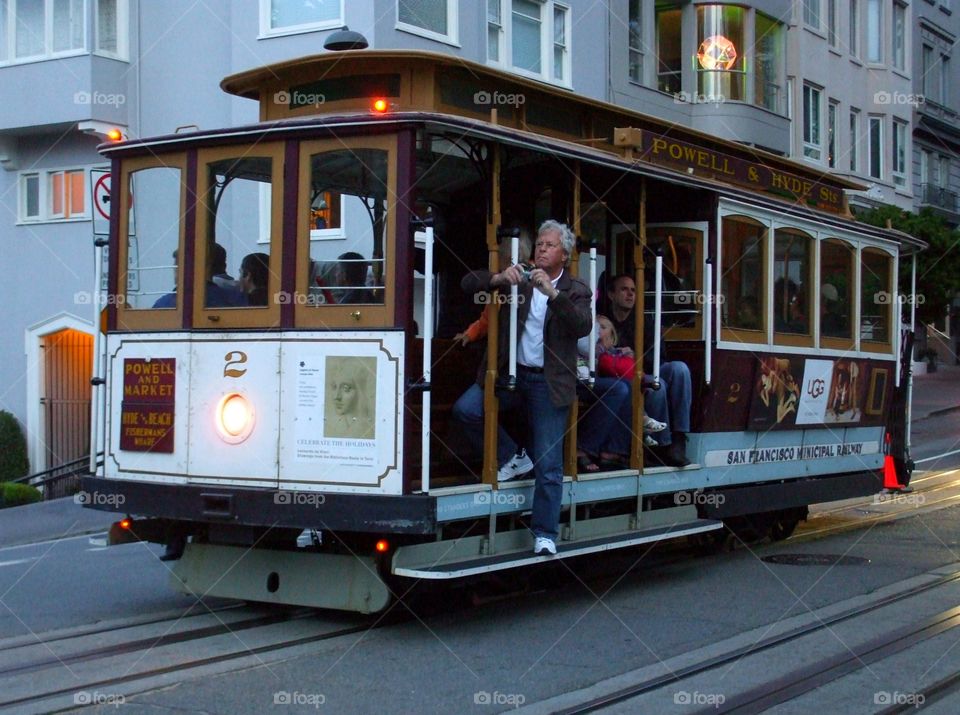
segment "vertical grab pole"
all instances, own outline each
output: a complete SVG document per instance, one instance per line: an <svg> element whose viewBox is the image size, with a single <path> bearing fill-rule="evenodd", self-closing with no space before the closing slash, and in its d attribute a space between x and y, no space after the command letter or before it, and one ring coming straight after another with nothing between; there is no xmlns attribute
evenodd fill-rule
<svg viewBox="0 0 960 715"><path fill-rule="evenodd" d="M101 286L103 274L102 265L104 239L94 236L94 261L95 261L93 298L91 302L93 311L93 373L91 381L91 399L90 442L89 467L91 474L96 475L97 469L97 458L99 442L99 417L101 413L99 407L102 383L102 352L100 324L100 313L103 303L102 299Z"/></svg>
<svg viewBox="0 0 960 715"><path fill-rule="evenodd" d="M911 424L912 416L912 393L913 383L912 360L912 352L908 359L912 362L908 375L905 417L906 423L906 437L905 441L907 454L910 455L912 444L912 428ZM914 335L914 342L916 338L916 283L917 255L915 251L912 257L911 282L911 303L910 326L911 331Z"/></svg>
<svg viewBox="0 0 960 715"><path fill-rule="evenodd" d="M517 342L518 320L518 285L511 285L510 294L509 353L508 359L509 381L510 386L516 386L517 366ZM519 261L519 237L514 234L511 238L511 265L517 265Z"/></svg>
<svg viewBox="0 0 960 715"><path fill-rule="evenodd" d="M431 423L430 417L431 401L432 344L434 316L433 297L433 255L434 229L432 223L427 224L425 234L424 295L423 332L424 336L422 378L426 388L422 394L422 462L421 491L428 494L430 490L430 445Z"/></svg>
<svg viewBox="0 0 960 715"><path fill-rule="evenodd" d="M662 307L662 276L663 258L659 251L656 256L655 267L655 317L653 351L653 374L655 389L659 389L660 381L660 357L661 335Z"/></svg>
<svg viewBox="0 0 960 715"><path fill-rule="evenodd" d="M588 361L589 369L589 384L592 388L595 384L596 370L596 357L597 323L596 319L597 315L596 302L597 304L597 274L596 270L597 258L597 252L596 245L592 244L589 251L589 283L592 289L591 294L591 326Z"/></svg>
<svg viewBox="0 0 960 715"><path fill-rule="evenodd" d="M713 303L712 268L712 260L708 257L705 262L706 269L704 277L704 292L705 300L703 303L702 315L705 322L705 382L708 387L711 384L712 374L711 350L712 338L712 312L711 307Z"/></svg>

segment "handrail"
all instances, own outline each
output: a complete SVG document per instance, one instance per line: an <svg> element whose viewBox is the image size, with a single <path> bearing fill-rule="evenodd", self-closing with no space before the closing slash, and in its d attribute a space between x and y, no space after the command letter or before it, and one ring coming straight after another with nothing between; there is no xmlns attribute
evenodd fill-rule
<svg viewBox="0 0 960 715"><path fill-rule="evenodd" d="M45 484L49 481L74 475L81 472L87 473L88 469L78 469L84 465L89 465L91 461L89 455L84 456L40 472L30 474L11 480L14 483L25 483L32 484L34 483ZM98 452L96 456L97 460L96 465L98 467L102 465L103 452Z"/></svg>

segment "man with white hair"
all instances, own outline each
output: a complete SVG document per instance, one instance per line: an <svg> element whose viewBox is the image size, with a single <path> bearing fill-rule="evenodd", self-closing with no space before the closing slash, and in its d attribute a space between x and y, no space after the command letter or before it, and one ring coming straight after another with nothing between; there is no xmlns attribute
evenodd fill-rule
<svg viewBox="0 0 960 715"><path fill-rule="evenodd" d="M529 448L534 464L535 486L531 528L535 538L534 553L540 555L555 554L562 497L562 446L571 404L576 398L577 374L577 341L591 330L590 289L583 281L569 275L565 268L574 249L574 235L566 225L548 219L540 226L534 248L534 269L527 274L521 266L515 264L494 275L487 271L474 271L463 279L462 286L468 294L477 294L519 285L518 307L517 379L516 390L499 394L501 408L509 409L523 406L527 411ZM478 445L482 444L483 414L482 401L465 399L469 391L454 406L454 417L464 424L466 435ZM507 374L509 349L509 305L502 305L499 321L498 370L501 375ZM516 448L502 427L499 431L498 450L512 455Z"/></svg>

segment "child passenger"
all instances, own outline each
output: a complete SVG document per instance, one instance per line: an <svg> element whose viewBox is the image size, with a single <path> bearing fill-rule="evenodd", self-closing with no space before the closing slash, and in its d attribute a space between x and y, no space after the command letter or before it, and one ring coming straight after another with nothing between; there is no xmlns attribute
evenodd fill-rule
<svg viewBox="0 0 960 715"><path fill-rule="evenodd" d="M597 377L594 388L600 399L591 409L581 425L578 455L578 470L589 473L600 471L601 467L618 468L627 464L632 426L632 400L630 385L635 369L636 360L633 350L627 347L617 347L617 332L610 319L602 315L597 315L598 339L596 347L597 363ZM643 414L643 427L646 446L653 440L647 434L664 430L666 424ZM582 353L584 347L582 339L580 345Z"/></svg>

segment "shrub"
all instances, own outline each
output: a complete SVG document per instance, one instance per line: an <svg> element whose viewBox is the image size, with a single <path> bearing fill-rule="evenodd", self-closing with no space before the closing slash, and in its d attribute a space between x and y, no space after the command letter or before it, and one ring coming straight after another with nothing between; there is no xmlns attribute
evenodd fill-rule
<svg viewBox="0 0 960 715"><path fill-rule="evenodd" d="M28 474L29 470L26 441L19 423L13 415L5 411L0 411L0 482L12 481Z"/></svg>
<svg viewBox="0 0 960 715"><path fill-rule="evenodd" d="M0 483L0 506L5 507L13 507L37 502L42 500L42 494L38 489L30 485L13 483Z"/></svg>

